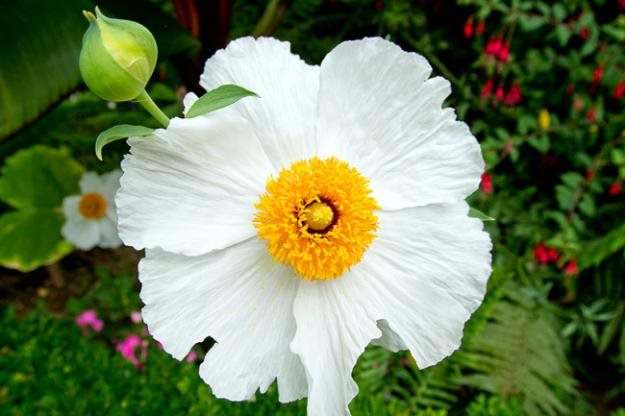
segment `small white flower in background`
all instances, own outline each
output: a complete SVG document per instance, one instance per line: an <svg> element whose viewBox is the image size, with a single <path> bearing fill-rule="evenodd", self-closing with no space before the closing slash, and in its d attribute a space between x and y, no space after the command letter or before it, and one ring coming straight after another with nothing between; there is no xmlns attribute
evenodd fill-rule
<svg viewBox="0 0 625 416"><path fill-rule="evenodd" d="M115 248L122 245L117 230L117 218L114 198L116 192L119 188L119 180L122 174L121 170L117 169L100 176L94 172L86 172L82 177L79 183L81 194L67 197L63 200L63 209L66 220L61 231L64 238L70 243L83 250L89 250L95 247L108 248Z"/></svg>
<svg viewBox="0 0 625 416"><path fill-rule="evenodd" d="M431 67L421 55L405 52L392 43L378 38L340 43L318 66L308 65L290 52L290 45L270 38L236 40L208 60L200 83L208 90L230 82L257 92L263 98L243 100L223 110L190 119L173 119L167 129L156 130L152 138L130 139L131 152L122 163L124 174L117 200L122 240L138 249L148 249L139 267L144 319L151 333L173 357L182 360L194 345L210 336L217 341L200 365L200 374L217 396L233 400L248 400L259 389L263 393L276 378L281 402L307 397L309 415L345 415L358 389L350 374L357 360L370 341L392 350L409 349L420 368L435 364L459 347L465 322L482 301L490 271L491 242L480 221L469 217L465 198L478 188L484 164L478 144L465 123L457 121L453 109L441 107L451 85L441 77L429 78ZM187 109L196 97L186 96Z"/></svg>

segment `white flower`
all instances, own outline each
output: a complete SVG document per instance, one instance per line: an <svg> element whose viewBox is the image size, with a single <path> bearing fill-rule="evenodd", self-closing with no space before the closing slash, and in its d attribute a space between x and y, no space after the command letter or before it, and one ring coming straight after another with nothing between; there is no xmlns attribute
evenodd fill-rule
<svg viewBox="0 0 625 416"><path fill-rule="evenodd" d="M131 152L121 164L124 171L117 199L121 237L127 244L148 250L139 267L144 320L153 336L177 359L183 360L193 345L210 336L217 341L200 367L200 374L218 396L233 400L249 399L258 388L263 393L277 377L280 402L307 397L309 415L345 415L358 387L350 376L357 359L371 341L392 350L409 349L420 368L433 365L459 347L464 323L481 302L490 272L490 240L478 219L469 218L465 198L477 188L484 165L478 143L464 123L457 121L453 109L440 108L450 92L449 82L439 77L428 79L432 68L421 55L405 52L392 43L378 38L340 43L318 66L309 66L289 51L290 45L270 38L236 40L208 60L200 83L208 90L230 82L258 92L262 99L244 99L226 109L191 119L174 119L168 128L155 131L154 137L130 139ZM187 96L187 108L195 98Z"/></svg>
<svg viewBox="0 0 625 416"><path fill-rule="evenodd" d="M86 172L82 177L79 183L81 194L67 197L63 200L63 210L66 220L61 230L62 235L66 240L82 250L89 250L97 246L104 248L116 248L122 244L117 232L117 218L114 198L119 186L119 180L122 174L121 170L117 169L100 176L94 172Z"/></svg>

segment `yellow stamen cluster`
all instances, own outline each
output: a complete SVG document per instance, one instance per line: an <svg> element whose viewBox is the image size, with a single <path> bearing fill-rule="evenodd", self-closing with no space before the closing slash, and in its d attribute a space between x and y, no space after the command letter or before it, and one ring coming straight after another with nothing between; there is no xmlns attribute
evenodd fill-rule
<svg viewBox="0 0 625 416"><path fill-rule="evenodd" d="M374 211L379 208L371 193L368 180L347 163L332 157L324 160L316 158L295 162L287 169L283 169L276 178L269 178L265 192L256 205L257 211L254 221L259 237L267 241L267 249L275 259L286 265L290 265L298 275L309 280L325 280L339 277L361 260L364 253L375 237L378 221Z"/></svg>
<svg viewBox="0 0 625 416"><path fill-rule="evenodd" d="M107 207L107 202L105 198L98 193L88 193L81 196L79 203L79 211L82 216L88 219L92 219L93 220L102 218L105 215Z"/></svg>

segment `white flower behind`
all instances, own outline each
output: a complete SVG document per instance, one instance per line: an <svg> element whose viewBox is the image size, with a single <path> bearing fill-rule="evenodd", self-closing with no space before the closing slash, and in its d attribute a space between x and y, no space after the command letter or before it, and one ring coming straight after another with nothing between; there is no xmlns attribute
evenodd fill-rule
<svg viewBox="0 0 625 416"><path fill-rule="evenodd" d="M79 183L81 194L66 197L63 201L63 210L66 220L61 230L63 237L70 243L83 250L89 250L95 247L108 248L116 248L122 245L117 230L117 218L115 202L115 194L119 187L119 180L122 174L121 170L117 169L99 176L96 172L86 172L82 177Z"/></svg>
<svg viewBox="0 0 625 416"><path fill-rule="evenodd" d="M465 198L478 188L484 164L478 143L464 123L457 121L453 109L441 108L451 89L442 77L429 78L432 69L421 55L403 52L397 45L379 38L340 43L318 66L308 65L290 52L290 45L270 38L236 40L208 60L200 83L207 91L222 84L236 83L257 93L263 98L242 100L224 110L189 119L177 118L149 138L130 138L131 151L121 164L124 172L117 198L121 236L125 243L147 252L139 267L144 320L153 336L176 358L182 360L193 346L210 336L217 340L200 367L200 374L217 396L233 400L247 400L277 379L280 402L307 397L309 415L332 416L349 414L348 404L359 391L350 375L359 356L371 341L392 350L409 349L420 368L435 364L459 347L464 323L481 303L490 271L491 242L480 221L469 217ZM190 94L185 101L187 109L196 98Z"/></svg>

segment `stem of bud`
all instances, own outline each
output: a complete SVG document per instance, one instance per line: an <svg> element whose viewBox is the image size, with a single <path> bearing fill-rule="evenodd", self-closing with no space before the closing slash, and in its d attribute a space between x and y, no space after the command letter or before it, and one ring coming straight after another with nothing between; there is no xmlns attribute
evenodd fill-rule
<svg viewBox="0 0 625 416"><path fill-rule="evenodd" d="M165 129L168 125L170 120L166 114L157 106L145 90L143 90L135 100L137 102L145 108Z"/></svg>

